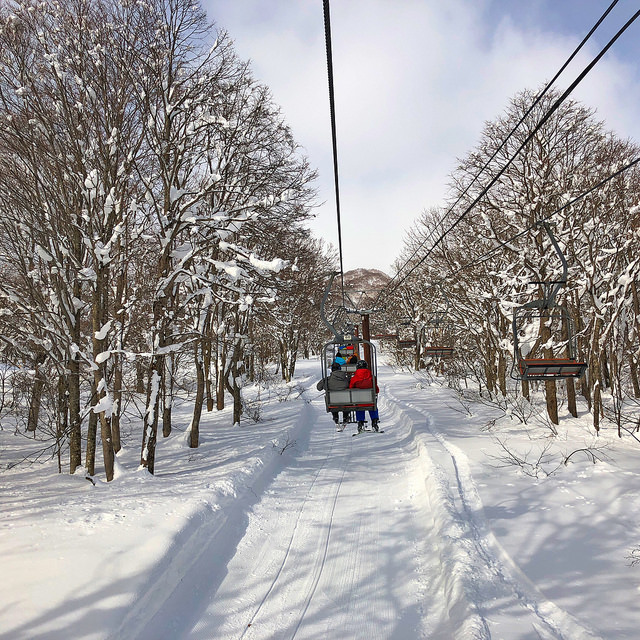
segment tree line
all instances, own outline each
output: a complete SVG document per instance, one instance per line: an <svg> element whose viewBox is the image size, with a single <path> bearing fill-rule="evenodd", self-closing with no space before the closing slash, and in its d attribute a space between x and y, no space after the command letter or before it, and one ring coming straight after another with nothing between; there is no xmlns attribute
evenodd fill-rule
<svg viewBox="0 0 640 640"><path fill-rule="evenodd" d="M15 389L23 378L27 431L34 432L46 423L61 453L68 446L71 474L84 463L90 475L95 474L97 442L101 442L107 480L113 479L114 455L121 447L120 430L123 406L132 393L144 400L141 464L154 474L157 434L170 435L173 398L183 371L194 372L194 408L190 428L190 446L197 447L202 410L224 409L225 393L233 399L233 423L241 422L243 383L268 362L278 361L284 379L293 376L297 352L313 343L325 267L333 255L304 225L313 210L315 173L299 149L268 89L253 79L248 63L238 58L228 35L210 23L199 3L188 0L70 0L64 3L19 1L0 7L0 352ZM22 404L16 400L12 409L19 415Z"/></svg>
<svg viewBox="0 0 640 640"><path fill-rule="evenodd" d="M544 283L561 279L562 264L542 223L548 223L568 264L567 282L558 292L556 302L567 309L576 340L576 358L587 363L586 375L579 380L519 382L515 390L529 399L532 383L544 393L549 421L558 425L558 387L566 396L568 411L577 417L576 393L582 396L592 414L596 431L607 411L620 430L633 427L640 390L640 303L638 288L640 269L640 173L634 161L640 157L640 147L609 132L592 110L576 101L566 100L538 130L537 126L560 96L552 90L537 102L532 91L523 91L514 97L503 115L485 125L478 145L461 160L451 176L450 206L425 211L412 228L395 268L407 275L394 290L387 307L395 310L395 318L409 318L417 339L410 362L418 368L433 364L426 355L429 344L454 344L455 358L445 367L452 377L472 377L490 394L506 396L513 365L513 311L529 301L545 297ZM545 318L536 325L531 356L540 358L562 351L569 337L567 326L553 327ZM436 326L430 321L435 311L447 309L447 322ZM506 170L486 193L484 186L506 166Z"/></svg>

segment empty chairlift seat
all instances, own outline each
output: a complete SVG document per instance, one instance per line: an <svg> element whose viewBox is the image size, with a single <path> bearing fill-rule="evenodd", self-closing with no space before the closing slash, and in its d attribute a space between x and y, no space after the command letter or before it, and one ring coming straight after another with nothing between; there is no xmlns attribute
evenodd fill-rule
<svg viewBox="0 0 640 640"><path fill-rule="evenodd" d="M519 360L519 373L522 378L528 380L546 380L560 378L578 378L582 376L587 366L585 362L578 361L570 358L560 359L553 358L548 359L523 358Z"/></svg>
<svg viewBox="0 0 640 640"><path fill-rule="evenodd" d="M447 346L425 346L424 349L424 354L427 356L442 358L452 358L454 350L453 347Z"/></svg>

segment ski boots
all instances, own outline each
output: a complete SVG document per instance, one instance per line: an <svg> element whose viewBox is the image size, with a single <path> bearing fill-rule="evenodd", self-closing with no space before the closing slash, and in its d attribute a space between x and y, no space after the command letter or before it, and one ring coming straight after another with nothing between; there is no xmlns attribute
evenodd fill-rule
<svg viewBox="0 0 640 640"><path fill-rule="evenodd" d="M357 427L358 433L362 433L365 430L364 425L365 423L362 421L358 421L358 423Z"/></svg>
<svg viewBox="0 0 640 640"><path fill-rule="evenodd" d="M376 432L379 432L379 419L372 419L372 430Z"/></svg>

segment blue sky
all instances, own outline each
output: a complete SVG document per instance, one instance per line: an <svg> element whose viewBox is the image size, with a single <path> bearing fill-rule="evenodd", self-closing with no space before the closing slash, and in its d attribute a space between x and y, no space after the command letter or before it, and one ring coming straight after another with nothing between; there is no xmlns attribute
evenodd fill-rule
<svg viewBox="0 0 640 640"><path fill-rule="evenodd" d="M483 123L502 114L511 96L525 88L538 89L553 76L611 2L587 0L331 0L331 16L344 262L345 270L374 267L388 272L402 248L404 234L425 209L444 204L448 177L459 158L467 154L478 141ZM241 58L250 59L256 79L269 86L296 138L320 175L317 185L321 205L311 226L315 233L337 246L337 237L322 0L202 0L210 18L229 33ZM638 18L572 95L597 111L597 116L619 135L640 142L640 22ZM640 7L638 1L620 0L581 55L557 82L558 89L565 89L622 24Z"/></svg>

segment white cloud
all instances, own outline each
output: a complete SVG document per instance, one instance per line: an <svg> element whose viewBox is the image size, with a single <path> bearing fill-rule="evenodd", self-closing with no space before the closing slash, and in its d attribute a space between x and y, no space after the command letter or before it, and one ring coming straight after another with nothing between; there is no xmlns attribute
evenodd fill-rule
<svg viewBox="0 0 640 640"><path fill-rule="evenodd" d="M333 0L331 13L345 269L371 267L386 270L401 251L403 235L425 208L442 204L448 177L458 158L469 152L479 138L483 123L502 114L510 97L524 88L538 89L553 76L585 34L559 35L530 22L519 26L506 17L493 26L486 19L490 2L467 0L427 3L422 0ZM207 3L211 18L230 32L240 56L252 59L256 78L270 86L297 138L320 173L320 199L325 201L311 227L320 235L337 244L322 3L317 0L218 0ZM622 137L640 138L636 108L638 97L638 63L608 54L572 96L599 110L597 115ZM600 48L593 44L563 76L557 86L564 90Z"/></svg>

